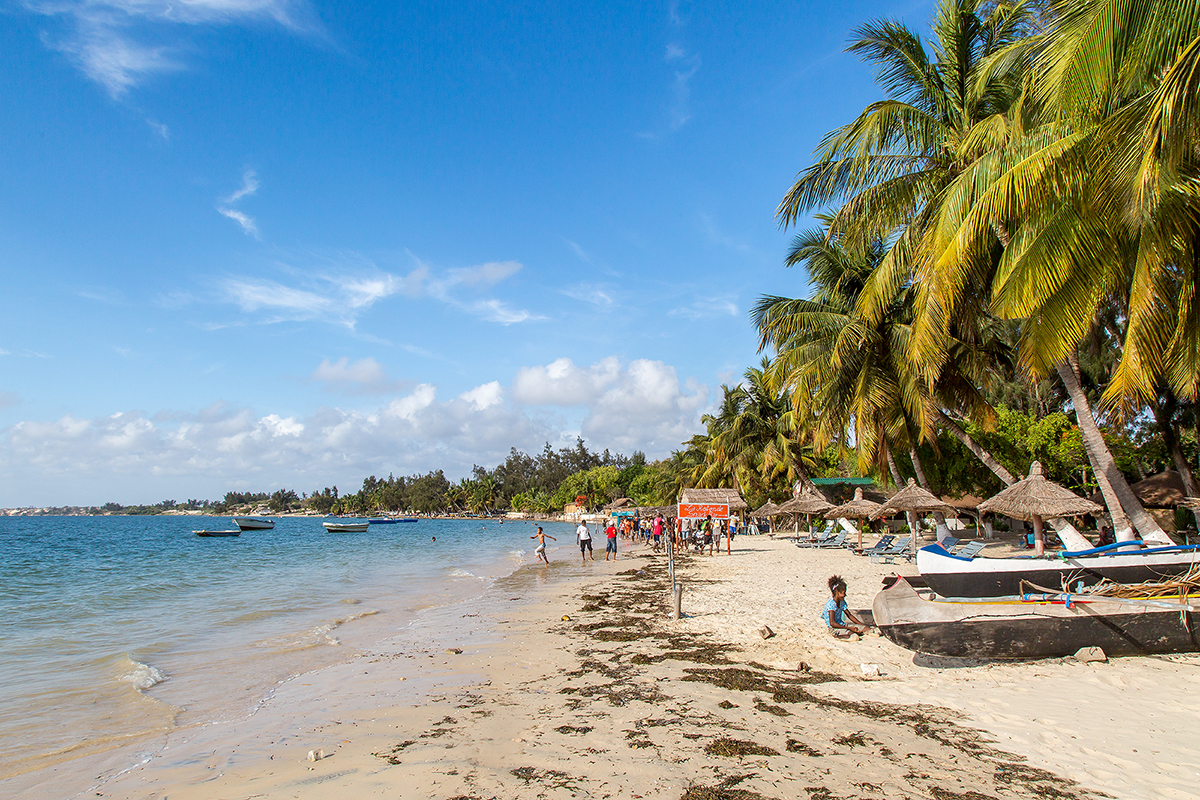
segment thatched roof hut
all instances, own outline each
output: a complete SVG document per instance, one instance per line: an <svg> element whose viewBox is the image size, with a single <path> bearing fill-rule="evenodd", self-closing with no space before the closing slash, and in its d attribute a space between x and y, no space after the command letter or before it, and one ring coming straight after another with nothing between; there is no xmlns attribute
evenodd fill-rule
<svg viewBox="0 0 1200 800"><path fill-rule="evenodd" d="M629 508L633 507L633 503L632 499L626 497L624 498L619 498L604 506L604 510L610 511Z"/></svg>
<svg viewBox="0 0 1200 800"><path fill-rule="evenodd" d="M835 506L823 498L813 493L805 491L798 496L780 505L775 513L782 514L822 514Z"/></svg>
<svg viewBox="0 0 1200 800"><path fill-rule="evenodd" d="M689 488L683 490L679 499L680 503L717 504L728 504L730 512L749 510L749 506L736 489L726 488L707 489L695 488Z"/></svg>
<svg viewBox="0 0 1200 800"><path fill-rule="evenodd" d="M1188 498L1183 500L1179 504L1180 507L1196 512L1200 512L1200 498Z"/></svg>
<svg viewBox="0 0 1200 800"><path fill-rule="evenodd" d="M1188 497L1180 474L1174 470L1166 470L1131 485L1130 488L1145 508L1173 509ZM1104 504L1103 495L1097 491L1090 498L1093 502Z"/></svg>

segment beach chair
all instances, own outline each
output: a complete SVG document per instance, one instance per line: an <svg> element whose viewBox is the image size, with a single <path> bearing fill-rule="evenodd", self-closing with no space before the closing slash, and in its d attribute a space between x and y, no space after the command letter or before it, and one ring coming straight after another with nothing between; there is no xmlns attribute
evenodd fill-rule
<svg viewBox="0 0 1200 800"><path fill-rule="evenodd" d="M847 534L841 533L813 545L814 548L821 549L826 549L837 548L845 546Z"/></svg>
<svg viewBox="0 0 1200 800"><path fill-rule="evenodd" d="M888 549L896 537L890 534L883 536L872 548L866 548L859 552L859 555L871 555Z"/></svg>
<svg viewBox="0 0 1200 800"><path fill-rule="evenodd" d="M959 542L958 538L950 536L947 536L938 542L943 548L949 552L953 552L954 548L958 546Z"/></svg>
<svg viewBox="0 0 1200 800"><path fill-rule="evenodd" d="M911 541L911 537L902 537L894 542L889 548L876 553L871 553L871 563L894 563L895 557L905 557L907 560L907 553Z"/></svg>
<svg viewBox="0 0 1200 800"><path fill-rule="evenodd" d="M822 543L829 542L834 538L832 533L827 534L822 534L813 539L798 539L796 542L796 546L804 548L815 547L821 546Z"/></svg>
<svg viewBox="0 0 1200 800"><path fill-rule="evenodd" d="M987 545L987 543L979 540L965 543L958 547L951 555L961 558L972 559L978 555Z"/></svg>

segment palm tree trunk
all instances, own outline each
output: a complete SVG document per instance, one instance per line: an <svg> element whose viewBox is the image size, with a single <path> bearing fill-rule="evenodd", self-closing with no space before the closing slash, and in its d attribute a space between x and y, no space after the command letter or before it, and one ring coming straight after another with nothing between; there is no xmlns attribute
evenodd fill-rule
<svg viewBox="0 0 1200 800"><path fill-rule="evenodd" d="M1017 479L987 451L983 448L956 422L950 418L939 409L934 409L935 421L941 424L1002 481L1007 487L1016 483Z"/></svg>
<svg viewBox="0 0 1200 800"><path fill-rule="evenodd" d="M884 441L883 446L886 455L890 473L898 489L903 487L904 483L899 472L889 446ZM916 557L918 534L913 511L906 511L906 517L910 530L911 537L910 544L912 553Z"/></svg>
<svg viewBox="0 0 1200 800"><path fill-rule="evenodd" d="M1079 379L1077 355L1073 351L1065 362L1058 364L1057 371L1067 390L1076 413L1077 422L1094 473L1112 518L1117 541L1126 541L1134 538L1130 525L1131 519L1144 540L1170 543L1170 539L1141 505L1118 468L1103 438Z"/></svg>
<svg viewBox="0 0 1200 800"><path fill-rule="evenodd" d="M921 462L915 448L910 448L910 455L919 485L927 491L933 493L929 483L925 476ZM945 527L946 523L945 516L940 512L934 512L935 521L938 526Z"/></svg>

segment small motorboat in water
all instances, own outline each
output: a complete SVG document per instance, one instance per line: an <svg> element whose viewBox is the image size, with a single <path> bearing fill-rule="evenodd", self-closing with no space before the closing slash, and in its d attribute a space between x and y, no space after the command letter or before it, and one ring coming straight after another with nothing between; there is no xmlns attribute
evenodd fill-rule
<svg viewBox="0 0 1200 800"><path fill-rule="evenodd" d="M1065 657L1085 647L1097 646L1110 656L1200 652L1196 626L1200 604L1180 600L1180 595L1145 598L1128 598L1097 595L1037 593L1006 597L936 597L920 594L902 577L876 595L873 606L874 621L882 635L902 647L933 656L1011 660Z"/></svg>
<svg viewBox="0 0 1200 800"><path fill-rule="evenodd" d="M1030 586L1076 592L1105 580L1125 584L1167 580L1188 573L1200 564L1200 545L1177 545L1161 547L1145 547L1139 542L1120 542L1112 545L1085 550L1048 553L1043 557L1023 556L1004 558L973 557L965 558L954 555L939 545L929 545L917 552L917 568L929 588L943 597L995 597L1017 595L1030 590Z"/></svg>
<svg viewBox="0 0 1200 800"><path fill-rule="evenodd" d="M369 526L369 522L365 520L360 521L334 522L326 522L322 523L323 527L329 532L343 532L347 533L352 532L366 532Z"/></svg>
<svg viewBox="0 0 1200 800"><path fill-rule="evenodd" d="M240 536L241 530L198 530L193 531L197 536L206 537L235 537Z"/></svg>
<svg viewBox="0 0 1200 800"><path fill-rule="evenodd" d="M275 521L270 519L250 517L234 517L233 522L241 531L252 530L272 530L275 526Z"/></svg>

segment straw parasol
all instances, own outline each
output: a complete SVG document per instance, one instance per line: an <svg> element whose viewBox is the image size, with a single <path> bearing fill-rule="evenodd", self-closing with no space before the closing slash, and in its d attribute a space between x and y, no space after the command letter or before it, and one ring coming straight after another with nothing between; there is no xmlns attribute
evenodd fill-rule
<svg viewBox="0 0 1200 800"><path fill-rule="evenodd" d="M1179 503L1179 506L1195 512L1200 512L1200 498L1187 498Z"/></svg>
<svg viewBox="0 0 1200 800"><path fill-rule="evenodd" d="M751 513L751 517L769 517L774 516L777 512L778 507L772 502L768 501Z"/></svg>
<svg viewBox="0 0 1200 800"><path fill-rule="evenodd" d="M953 515L956 511L943 501L917 484L911 477L902 489L869 516L872 521L901 512L921 512L922 515L934 512ZM912 550L916 552L918 536L912 525L912 518L909 516Z"/></svg>
<svg viewBox="0 0 1200 800"><path fill-rule="evenodd" d="M813 535L811 519L813 514L822 514L833 506L821 496L806 488L806 489L794 498L777 507L776 514L806 514L811 539ZM798 539L798 515L794 529Z"/></svg>
<svg viewBox="0 0 1200 800"><path fill-rule="evenodd" d="M1040 462L1034 461L1031 466L1029 476L1008 487L996 495L980 504L978 510L982 513L993 512L1034 523L1035 555L1041 556L1044 551L1044 539L1042 524L1044 518L1071 517L1087 514L1098 514L1104 511L1101 506L1068 490L1044 477Z"/></svg>
<svg viewBox="0 0 1200 800"><path fill-rule="evenodd" d="M870 518L882 505L862 498L863 492L861 487L856 487L854 499L846 503L826 511L824 517L831 520L843 518L858 520L858 548L862 548L862 521Z"/></svg>

